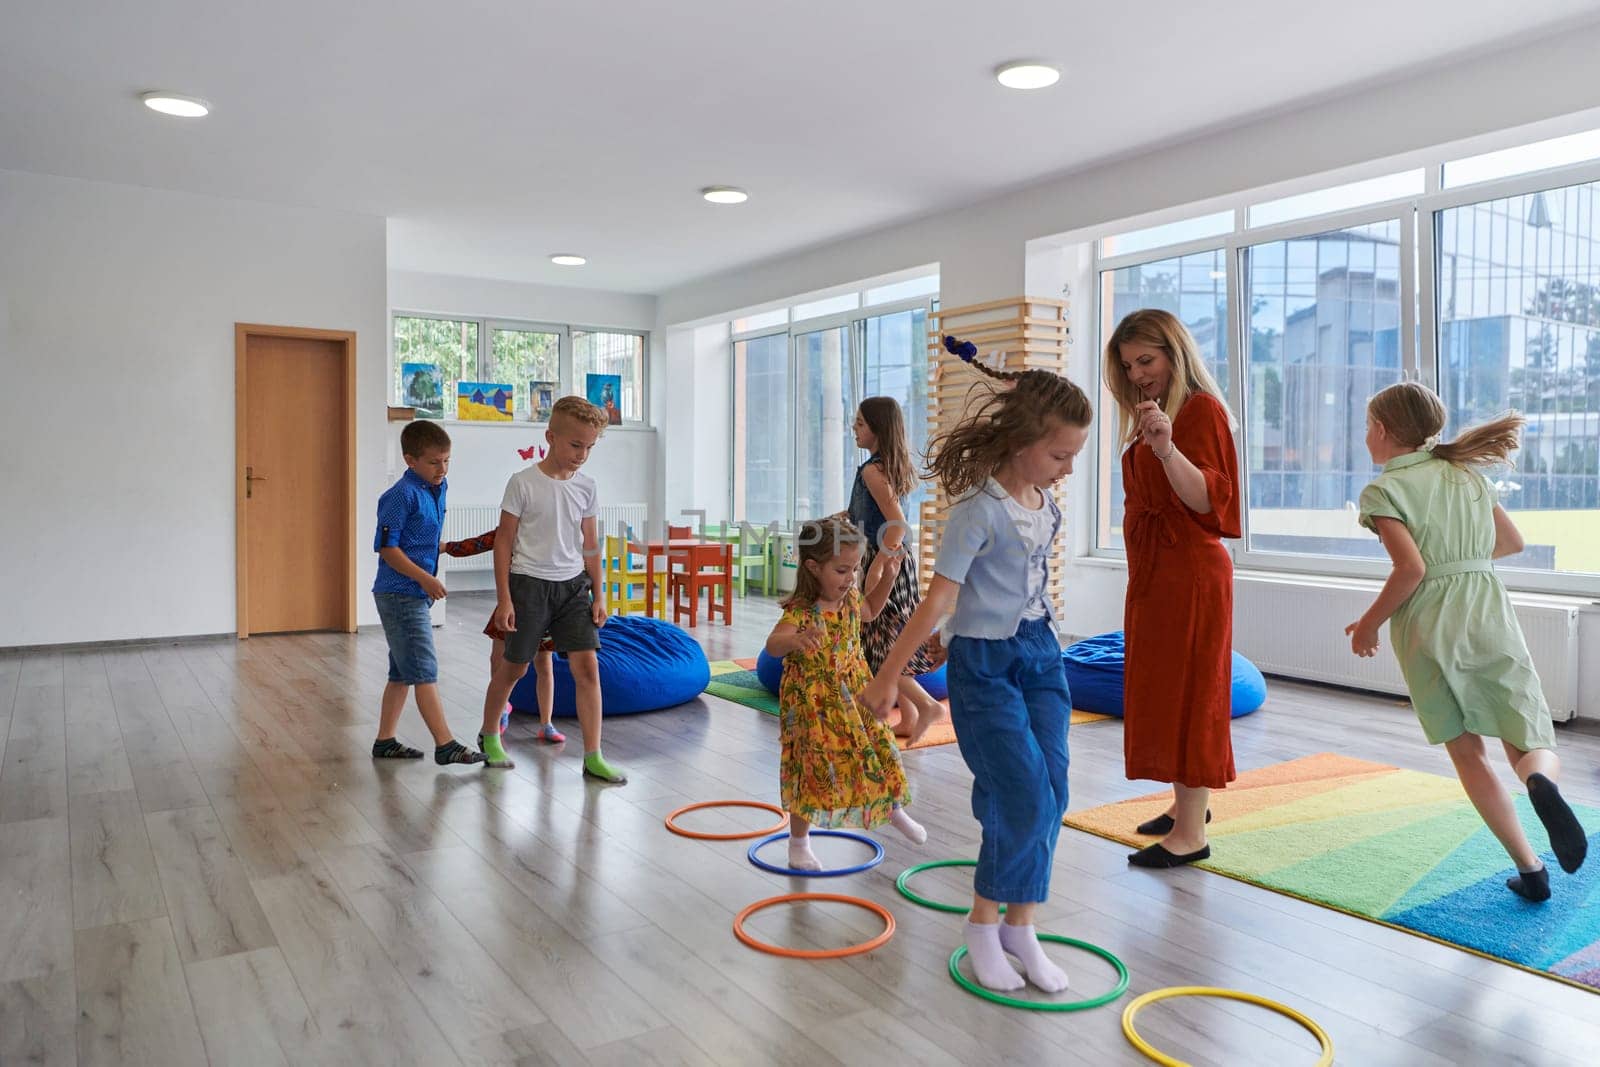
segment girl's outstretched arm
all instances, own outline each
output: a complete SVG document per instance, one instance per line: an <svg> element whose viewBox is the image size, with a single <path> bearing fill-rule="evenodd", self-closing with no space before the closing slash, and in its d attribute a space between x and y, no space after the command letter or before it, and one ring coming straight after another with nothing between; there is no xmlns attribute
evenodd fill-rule
<svg viewBox="0 0 1600 1067"><path fill-rule="evenodd" d="M765 649L768 655L781 659L791 651L800 650L814 651L822 646L822 627L807 627L803 629L788 621L779 621L772 630L765 645Z"/></svg>
<svg viewBox="0 0 1600 1067"><path fill-rule="evenodd" d="M1521 552L1526 545L1519 530L1509 516L1500 505L1496 504L1493 513L1495 536L1495 542L1491 558L1498 559Z"/></svg>
<svg viewBox="0 0 1600 1067"><path fill-rule="evenodd" d="M1426 572L1426 566L1407 527L1397 519L1381 516L1374 519L1378 534L1393 563L1393 568L1378 597L1360 619L1346 627L1345 633L1352 636L1352 652L1358 656L1369 657L1375 655L1378 645L1378 629L1405 603L1420 584Z"/></svg>
<svg viewBox="0 0 1600 1067"><path fill-rule="evenodd" d="M885 550L878 555L868 573L869 586L864 595L859 617L863 623L872 621L881 613L891 594L902 561L901 554Z"/></svg>
<svg viewBox="0 0 1600 1067"><path fill-rule="evenodd" d="M441 549L444 553L453 557L468 557L493 550L498 530L491 530L485 533L459 541L450 541L442 543Z"/></svg>
<svg viewBox="0 0 1600 1067"><path fill-rule="evenodd" d="M899 678L912 657L954 607L962 585L941 575L935 574L923 599L906 624L872 680L858 698L876 717L883 718L895 701Z"/></svg>

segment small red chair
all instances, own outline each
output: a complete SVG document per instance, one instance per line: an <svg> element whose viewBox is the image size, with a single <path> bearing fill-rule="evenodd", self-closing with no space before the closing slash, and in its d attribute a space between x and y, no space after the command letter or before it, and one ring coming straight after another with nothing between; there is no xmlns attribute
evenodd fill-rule
<svg viewBox="0 0 1600 1067"><path fill-rule="evenodd" d="M673 622L678 623L683 614L688 614L690 629L697 626L701 590L707 590L707 620L712 622L720 611L724 623L730 625L733 588L732 544L705 543L693 545L681 550L674 549L672 553L673 562L684 562L684 568L671 570L670 587L673 605ZM688 604L683 603L683 593L688 593ZM721 592L721 605L717 603L719 588Z"/></svg>

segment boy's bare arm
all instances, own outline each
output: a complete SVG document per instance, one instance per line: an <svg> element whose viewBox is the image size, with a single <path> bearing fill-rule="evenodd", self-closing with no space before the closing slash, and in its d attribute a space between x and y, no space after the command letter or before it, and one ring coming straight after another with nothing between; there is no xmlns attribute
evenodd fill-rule
<svg viewBox="0 0 1600 1067"><path fill-rule="evenodd" d="M508 512L502 511L494 545L494 568L497 602L494 614L494 626L507 633L515 632L515 619L509 588L510 565L513 547L520 524L519 517Z"/></svg>
<svg viewBox="0 0 1600 1067"><path fill-rule="evenodd" d="M598 519L591 516L582 519L581 524L584 564L590 579L593 598L593 615L596 626L603 625L606 619L605 600L604 558L599 548Z"/></svg>

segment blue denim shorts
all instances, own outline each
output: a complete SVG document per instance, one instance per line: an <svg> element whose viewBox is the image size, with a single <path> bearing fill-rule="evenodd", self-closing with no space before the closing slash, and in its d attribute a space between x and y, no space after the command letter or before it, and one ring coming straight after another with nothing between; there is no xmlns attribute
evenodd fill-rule
<svg viewBox="0 0 1600 1067"><path fill-rule="evenodd" d="M379 592L374 597L389 649L389 681L409 685L435 684L437 680L437 660L434 648L429 600L425 597Z"/></svg>

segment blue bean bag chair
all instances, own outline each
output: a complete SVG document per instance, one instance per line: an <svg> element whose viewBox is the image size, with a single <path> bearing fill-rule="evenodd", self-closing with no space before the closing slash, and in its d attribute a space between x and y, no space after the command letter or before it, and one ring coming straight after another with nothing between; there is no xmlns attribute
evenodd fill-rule
<svg viewBox="0 0 1600 1067"><path fill-rule="evenodd" d="M1079 641L1063 651L1062 656L1074 705L1077 709L1119 717L1123 716L1124 632L1116 631ZM1266 683L1260 671L1241 654L1234 652L1232 656L1231 716L1237 718L1258 710L1266 701Z"/></svg>
<svg viewBox="0 0 1600 1067"><path fill-rule="evenodd" d="M779 690L783 666L782 658L769 655L764 648L758 653L756 673L763 686L776 696ZM933 671L917 676L918 683L935 699L942 700L947 698L947 688L945 666L941 665Z"/></svg>
<svg viewBox="0 0 1600 1067"><path fill-rule="evenodd" d="M663 709L685 703L704 691L710 679L709 662L700 644L684 630L662 619L631 615L611 618L601 630L598 657L603 715L610 716ZM561 655L554 658L554 716L571 717L576 715L575 687L568 662ZM535 672L531 668L513 689L510 702L515 711L538 712Z"/></svg>

